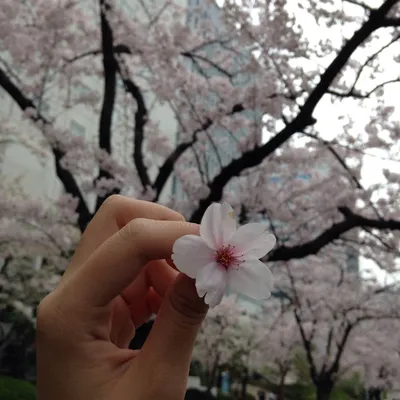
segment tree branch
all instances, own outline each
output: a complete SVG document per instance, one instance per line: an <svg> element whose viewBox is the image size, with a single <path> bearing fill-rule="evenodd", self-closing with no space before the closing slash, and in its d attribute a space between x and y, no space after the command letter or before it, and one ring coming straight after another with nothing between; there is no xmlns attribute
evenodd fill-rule
<svg viewBox="0 0 400 400"><path fill-rule="evenodd" d="M232 78L233 76L231 73L221 67L214 61L202 55L196 54L193 50L191 51L182 52L181 55L186 58L189 58L193 63L197 59L204 62L208 64L214 68L227 77ZM87 57L100 55L104 51L101 49L92 49L80 54L66 60L65 61L66 64L75 63L73 62L79 61ZM132 52L131 49L127 46L123 44L118 44L113 47L113 51L115 55L130 54L131 56Z"/></svg>
<svg viewBox="0 0 400 400"><path fill-rule="evenodd" d="M387 27L399 27L400 25L400 18L385 18L385 19L382 26Z"/></svg>
<svg viewBox="0 0 400 400"><path fill-rule="evenodd" d="M197 140L197 135L201 132L208 129L213 123L209 118L202 126L193 133L193 138L191 141L182 143L178 145L168 157L160 168L158 174L154 183L153 187L156 191L156 196L152 201L157 201L162 190L173 170L175 163L184 152L194 144ZM244 108L241 104L237 104L231 109L230 115L238 113L244 110Z"/></svg>
<svg viewBox="0 0 400 400"><path fill-rule="evenodd" d="M358 189L365 190L364 188L358 179L352 172L351 170L346 163L332 145L331 143L318 137L319 136L315 135L309 133L303 132L303 134L316 140L323 144L331 153L334 157L345 170L349 175L351 180L353 181ZM375 207L371 201L369 201L369 205L373 210L378 218L382 218L379 212L376 207Z"/></svg>
<svg viewBox="0 0 400 400"><path fill-rule="evenodd" d="M312 347L311 342L307 339L305 331L300 317L298 314L297 310L294 310L294 314L297 325L299 329L304 348L306 351L306 355L309 366L310 372L310 374L314 382L317 378L317 371L316 367L312 353Z"/></svg>
<svg viewBox="0 0 400 400"><path fill-rule="evenodd" d="M376 220L364 217L356 214L346 207L341 207L338 209L344 217L343 221L334 224L315 238L303 244L290 247L283 245L274 250L267 259L269 261L287 261L293 259L300 259L319 252L323 247L337 239L343 234L357 227L368 228L374 228L380 230L400 230L400 222L392 219L388 220L382 219Z"/></svg>
<svg viewBox="0 0 400 400"><path fill-rule="evenodd" d="M379 84L369 91L365 93L362 93L352 89L348 92L347 93L343 93L332 90L328 90L327 93L338 97L344 98L353 97L351 98L364 99L369 98L374 92L383 87L387 85L392 83L396 83L400 82L400 78L396 78L385 81Z"/></svg>
<svg viewBox="0 0 400 400"><path fill-rule="evenodd" d="M138 108L135 114L135 123L133 140L134 144L134 149L133 160L143 187L150 185L150 181L147 170L144 164L143 157L143 151L144 127L148 119L148 114L144 99L140 89L128 76L127 71L122 71L122 68L115 59L115 54L119 55L132 53L128 46L121 44L113 46L113 42L111 29L107 21L102 19L102 32L103 44L102 49L88 51L68 60L69 63L77 61L90 56L95 56L103 53L104 57L103 66L104 64L105 77L109 76L110 86L113 74L115 80L113 85L114 91L113 98L115 101L115 93L116 73L118 69L120 76L124 84L126 92L130 94L136 102ZM104 59L107 53L108 59ZM111 86L109 89L111 95ZM105 102L104 100L103 107Z"/></svg>
<svg viewBox="0 0 400 400"><path fill-rule="evenodd" d="M197 59L206 63L207 63L221 73L229 78L233 78L233 74L232 74L218 65L218 64L204 56L197 54L189 52L182 52L181 55L190 59L193 63L197 64L199 68L201 68L199 64L197 63L196 59Z"/></svg>
<svg viewBox="0 0 400 400"><path fill-rule="evenodd" d="M331 367L328 372L330 376L334 375L338 372L341 358L345 349L348 340L351 332L355 325L356 324L347 324L341 340L338 346L337 352L333 363L332 363Z"/></svg>
<svg viewBox="0 0 400 400"><path fill-rule="evenodd" d="M373 9L365 4L360 2L356 0L343 0L346 1L348 3L358 6L370 12L373 10Z"/></svg>
<svg viewBox="0 0 400 400"><path fill-rule="evenodd" d="M104 92L99 124L99 132L98 143L100 148L110 154L112 151L111 145L112 131L112 116L115 104L116 88L116 82L117 64L114 55L113 34L107 18L106 12L111 8L106 0L100 0L100 14L101 26L102 48L103 60L104 82ZM110 172L105 170L100 167L99 173L96 181L103 179L112 179L113 177ZM96 210L98 210L101 205L110 193L105 194L107 195L97 197L96 204Z"/></svg>
<svg viewBox="0 0 400 400"><path fill-rule="evenodd" d="M259 164L290 138L294 134L302 130L316 121L312 116L315 108L321 99L327 92L330 86L338 74L346 64L354 52L370 35L374 31L381 27L385 16L396 3L398 0L388 0L383 3L381 7L372 11L369 18L353 35L344 45L336 57L321 76L320 80L315 88L310 94L296 118L271 139L261 147L257 147L243 154L240 158L232 160L231 163L224 167L209 186L210 190L209 196L199 201L199 207L195 210L190 219L193 222L200 222L202 216L209 205L214 202L220 201L222 197L225 185L234 177L239 175L244 170L255 166Z"/></svg>
<svg viewBox="0 0 400 400"><path fill-rule="evenodd" d="M92 217L77 183L71 172L61 166L61 161L65 154L61 150L54 146L52 146L52 150L54 157L56 172L58 177L63 185L66 192L70 194L78 199L78 205L77 209L78 215L78 222L81 232L83 232ZM10 80L4 71L0 67L0 84L4 89L13 99L18 105L22 111L24 111L29 108L36 109L34 103L24 95L20 89ZM36 117L31 117L32 122L41 122L46 125L50 125L48 121L42 116L39 113Z"/></svg>
<svg viewBox="0 0 400 400"><path fill-rule="evenodd" d="M350 91L354 91L357 83L365 67L372 61L380 54L394 43L400 38L400 35L398 35L395 37L388 43L373 54L369 57L367 59L361 67L358 72L355 79L351 89Z"/></svg>
<svg viewBox="0 0 400 400"><path fill-rule="evenodd" d="M87 57L93 56L97 56L103 53L103 49L92 49L68 59L64 58L65 65L64 63L63 67L64 67L68 64L73 63L77 61L79 61ZM113 46L113 50L114 54L131 54L131 52L128 46L121 44Z"/></svg>
<svg viewBox="0 0 400 400"><path fill-rule="evenodd" d="M134 150L133 155L133 160L142 185L144 189L151 184L147 169L144 162L143 153L144 131L144 127L148 120L148 113L143 95L140 89L130 77L129 79L127 67L123 72L119 65L120 75L127 93L129 93L136 102L137 108L135 115L135 121L133 135Z"/></svg>

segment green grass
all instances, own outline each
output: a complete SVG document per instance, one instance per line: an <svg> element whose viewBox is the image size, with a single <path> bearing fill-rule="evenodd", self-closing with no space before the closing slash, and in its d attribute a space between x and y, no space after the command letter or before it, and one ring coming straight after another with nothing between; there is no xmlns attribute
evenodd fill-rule
<svg viewBox="0 0 400 400"><path fill-rule="evenodd" d="M36 400L36 389L34 385L29 382L8 377L4 376L0 376L0 400Z"/></svg>

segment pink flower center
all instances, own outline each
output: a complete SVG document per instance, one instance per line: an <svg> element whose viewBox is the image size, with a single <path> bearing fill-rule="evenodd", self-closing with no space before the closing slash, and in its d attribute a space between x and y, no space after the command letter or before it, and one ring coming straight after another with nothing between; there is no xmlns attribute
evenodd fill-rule
<svg viewBox="0 0 400 400"><path fill-rule="evenodd" d="M237 257L234 253L234 246L228 245L227 246L223 246L219 249L216 252L216 262L223 266L223 267L228 268L235 265L237 266L241 263L240 262Z"/></svg>

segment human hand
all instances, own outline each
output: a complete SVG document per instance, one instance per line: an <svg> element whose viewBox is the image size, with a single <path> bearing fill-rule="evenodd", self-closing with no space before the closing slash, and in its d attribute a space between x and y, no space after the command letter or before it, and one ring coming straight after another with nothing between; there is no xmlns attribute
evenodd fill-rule
<svg viewBox="0 0 400 400"><path fill-rule="evenodd" d="M180 214L154 203L134 200L120 196L112 196L105 202L86 229L73 258L58 287L42 301L38 308L37 323L37 382L38 400L128 400L167 399L176 400L184 398L191 356L197 332L207 311L205 304L197 295L193 281L173 269L165 260L171 256L173 244L177 238L187 234L198 234L198 226L185 222ZM158 314L150 334L141 350L137 351L128 348L136 328L146 321L154 313Z"/></svg>

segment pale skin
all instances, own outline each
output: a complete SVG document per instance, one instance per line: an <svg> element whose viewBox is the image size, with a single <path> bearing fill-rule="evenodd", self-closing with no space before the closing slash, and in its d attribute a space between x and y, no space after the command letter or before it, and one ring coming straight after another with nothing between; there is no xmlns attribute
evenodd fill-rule
<svg viewBox="0 0 400 400"><path fill-rule="evenodd" d="M191 356L196 336L207 311L204 302L197 296L193 281L175 270L169 260L175 239L187 234L199 234L199 225L186 223L181 215L169 209L153 203L135 200L120 196L112 196L102 206L85 231L73 258L58 287L39 304L37 320L37 382L38 400L132 400L163 399L178 400L184 398ZM145 322L153 313L157 314L153 328L141 351L130 350L128 346L135 333L135 329Z"/></svg>

